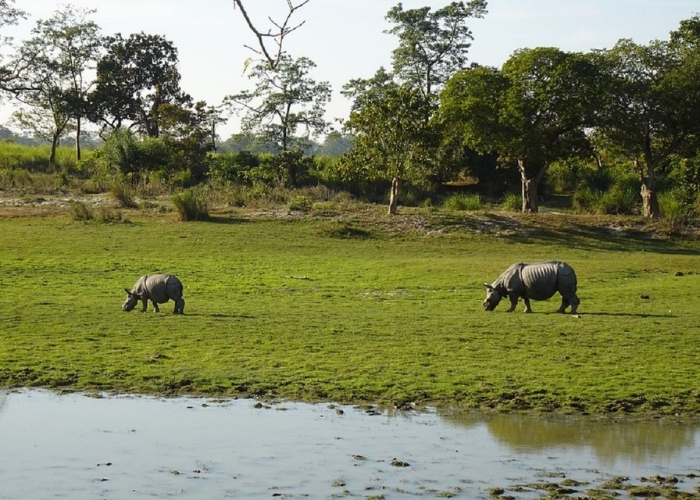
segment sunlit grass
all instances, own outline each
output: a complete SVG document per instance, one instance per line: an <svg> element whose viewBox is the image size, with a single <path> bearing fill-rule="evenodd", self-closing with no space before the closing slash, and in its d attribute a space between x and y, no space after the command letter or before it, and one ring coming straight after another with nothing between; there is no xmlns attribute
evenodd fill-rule
<svg viewBox="0 0 700 500"><path fill-rule="evenodd" d="M316 401L401 403L408 402L498 410L552 410L568 412L700 412L700 366L700 318L695 290L700 289L700 243L614 235L584 226L581 219L523 218L520 230L476 231L487 216L434 216L423 231L414 230L414 214L375 218L351 217L345 222L304 218L271 219L214 217L205 222L177 223L174 214L145 217L129 211L130 224L101 224L62 217L0 219L0 387L34 386L75 390L170 394L249 395ZM482 310L483 282L492 282L511 262L553 259L568 261L579 275L579 316L554 314L559 302L532 302L534 314L506 313L504 304L490 314ZM125 292L143 273L168 272L178 275L185 285L185 316L172 316L170 304L159 314L120 311Z"/></svg>

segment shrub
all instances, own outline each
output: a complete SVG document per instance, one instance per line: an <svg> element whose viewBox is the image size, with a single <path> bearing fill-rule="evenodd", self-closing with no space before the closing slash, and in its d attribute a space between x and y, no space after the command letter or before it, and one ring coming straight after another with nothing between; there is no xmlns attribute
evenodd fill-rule
<svg viewBox="0 0 700 500"><path fill-rule="evenodd" d="M94 216L92 210L84 203L79 201L75 201L71 203L70 208L73 220L83 222L93 220Z"/></svg>
<svg viewBox="0 0 700 500"><path fill-rule="evenodd" d="M474 211L482 209L482 203L480 195L464 194L453 194L443 201L443 207L448 210L465 211Z"/></svg>
<svg viewBox="0 0 700 500"><path fill-rule="evenodd" d="M520 195L516 193L509 192L502 197L500 201L501 208L506 211L517 212L521 211L522 207L522 200Z"/></svg>
<svg viewBox="0 0 700 500"><path fill-rule="evenodd" d="M617 188L605 193L602 193L595 204L595 212L599 214L631 215L635 213L638 204L636 192L632 188L625 187L623 188Z"/></svg>
<svg viewBox="0 0 700 500"><path fill-rule="evenodd" d="M600 197L600 193L586 187L575 192L572 198L572 208L579 213L594 213L596 204Z"/></svg>
<svg viewBox="0 0 700 500"><path fill-rule="evenodd" d="M308 196L300 195L296 195L288 206L288 211L298 211L306 213L310 212L313 207L314 200Z"/></svg>
<svg viewBox="0 0 700 500"><path fill-rule="evenodd" d="M192 189L188 189L172 196L172 200L178 213L179 218L182 222L204 220L209 216L207 199L200 190Z"/></svg>
<svg viewBox="0 0 700 500"><path fill-rule="evenodd" d="M673 225L686 223L695 215L693 206L684 202L682 193L676 192L665 192L659 194L658 199L662 217L670 221Z"/></svg>
<svg viewBox="0 0 700 500"><path fill-rule="evenodd" d="M128 219L125 219L120 211L113 210L108 207L102 206L97 210L97 214L94 219L102 223L114 223L129 222Z"/></svg>
<svg viewBox="0 0 700 500"><path fill-rule="evenodd" d="M133 197L133 189L128 183L122 182L118 182L111 185L109 192L110 197L114 200L119 207L124 208L137 208L138 206Z"/></svg>

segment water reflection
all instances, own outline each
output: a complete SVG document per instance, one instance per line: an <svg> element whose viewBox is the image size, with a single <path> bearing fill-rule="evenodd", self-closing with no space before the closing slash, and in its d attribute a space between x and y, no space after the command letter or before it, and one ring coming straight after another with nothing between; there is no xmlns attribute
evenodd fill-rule
<svg viewBox="0 0 700 500"><path fill-rule="evenodd" d="M511 415L507 414L483 417L472 414L460 415L445 415L445 421L468 428L485 422L489 432L495 440L508 446L515 452L543 451L561 449L590 449L601 464L608 464L620 461L628 461L635 464L668 461L685 449L694 447L698 433L697 427L659 420L647 421L595 421L560 417Z"/></svg>
<svg viewBox="0 0 700 500"><path fill-rule="evenodd" d="M698 473L698 427L649 422L620 423L525 417L514 415L479 416L410 412L368 412L354 407L287 403L260 409L251 400L217 401L189 398L167 399L122 397L98 399L76 395L60 396L42 391L0 393L0 500L22 498L234 498L374 496L385 498L459 496L469 498L488 498L488 487L527 484L554 470L580 482L599 483L614 475L641 476ZM681 487L687 491L697 483L687 479Z"/></svg>

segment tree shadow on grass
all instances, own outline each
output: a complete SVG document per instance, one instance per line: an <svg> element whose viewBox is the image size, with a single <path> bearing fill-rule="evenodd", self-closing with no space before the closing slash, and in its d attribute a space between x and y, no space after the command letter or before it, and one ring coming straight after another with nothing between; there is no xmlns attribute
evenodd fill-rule
<svg viewBox="0 0 700 500"><path fill-rule="evenodd" d="M577 313L581 316L600 316L623 317L650 318L677 318L677 316L673 314L658 314L636 313L619 313L597 312L585 312L583 313Z"/></svg>
<svg viewBox="0 0 700 500"><path fill-rule="evenodd" d="M490 232L505 240L524 244L541 243L558 245L587 250L622 251L642 251L666 254L691 255L700 255L700 249L688 248L671 239L659 239L655 237L655 233L642 231L633 227L618 229L613 226L602 226L581 224L577 222L551 219L543 217L539 221L519 220L495 214L484 214L481 223L485 225Z"/></svg>
<svg viewBox="0 0 700 500"><path fill-rule="evenodd" d="M197 317L220 318L233 319L256 319L258 316L243 313L239 314L210 313L192 313L186 312L185 314L186 316Z"/></svg>

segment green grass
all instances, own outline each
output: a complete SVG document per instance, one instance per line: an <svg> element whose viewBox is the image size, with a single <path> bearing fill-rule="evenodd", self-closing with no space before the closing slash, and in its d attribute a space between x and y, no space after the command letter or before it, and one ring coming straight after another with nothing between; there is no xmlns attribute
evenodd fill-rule
<svg viewBox="0 0 700 500"><path fill-rule="evenodd" d="M700 413L700 314L696 311L700 286L699 242L611 235L607 230L585 225L585 218L520 217L503 221L501 216L420 215L407 210L396 218L350 216L346 222L295 217L274 220L257 217L213 218L205 222L177 223L173 214L146 217L129 211L130 225L75 222L69 216L0 218L0 387L42 387L70 390L225 396L251 395L313 401L400 403L410 401L447 407L570 412ZM567 260L577 270L581 303L578 317L555 314L559 299L533 303L534 314L506 313L504 304L490 314L482 310L483 281L492 282L511 262L553 259ZM172 272L185 284L185 316L172 316L172 301L158 314L120 311L124 287L130 288L142 273Z"/></svg>

